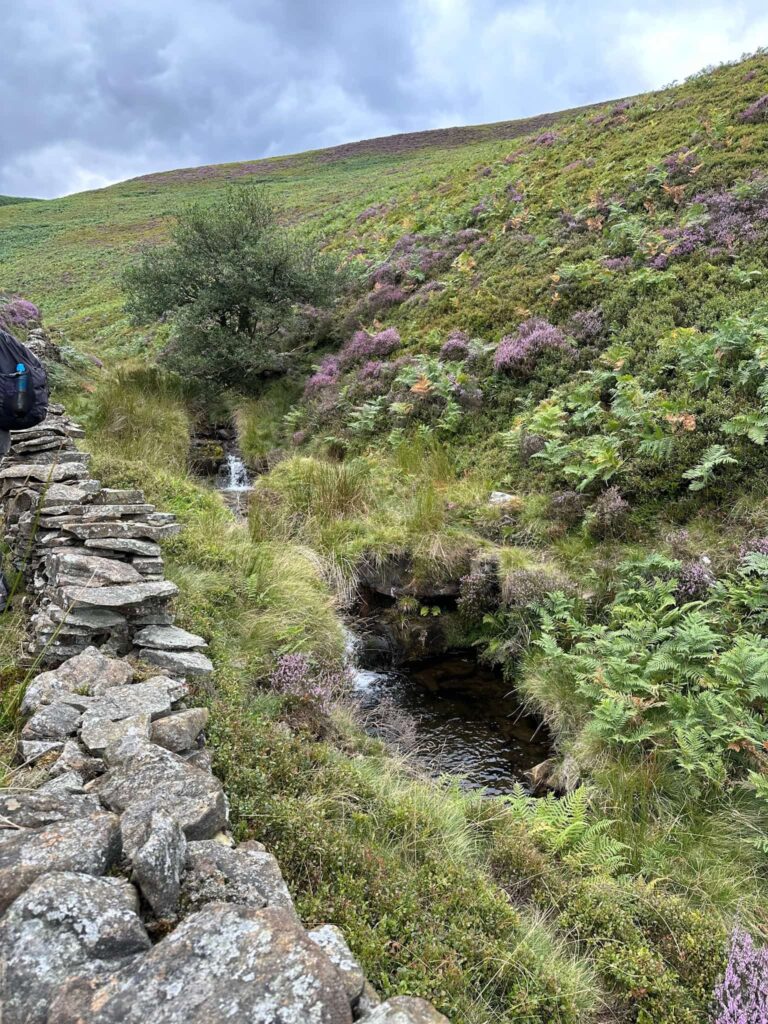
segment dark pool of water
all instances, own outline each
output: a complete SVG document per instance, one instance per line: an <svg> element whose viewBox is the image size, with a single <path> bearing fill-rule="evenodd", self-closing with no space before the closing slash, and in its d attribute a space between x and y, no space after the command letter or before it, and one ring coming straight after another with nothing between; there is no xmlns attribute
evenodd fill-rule
<svg viewBox="0 0 768 1024"><path fill-rule="evenodd" d="M357 670L355 688L362 707L373 710L385 703L411 719L415 738L414 755L433 776L449 773L462 776L462 785L467 789L484 788L491 794L509 793L516 782L526 783L525 773L550 755L545 731L537 721L523 713L508 688L498 676L469 657L452 655L409 666L404 670L371 671Z"/></svg>

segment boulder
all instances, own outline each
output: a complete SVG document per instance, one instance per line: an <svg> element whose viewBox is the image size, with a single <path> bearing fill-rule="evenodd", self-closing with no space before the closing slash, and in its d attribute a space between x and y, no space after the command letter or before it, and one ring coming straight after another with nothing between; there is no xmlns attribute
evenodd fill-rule
<svg viewBox="0 0 768 1024"><path fill-rule="evenodd" d="M133 671L127 662L108 658L94 647L90 647L64 662L55 669L43 673L32 680L26 690L21 707L22 713L28 714L42 704L49 704L59 695L65 693L77 693L93 695L99 695L111 687L128 683L133 677Z"/></svg>
<svg viewBox="0 0 768 1024"><path fill-rule="evenodd" d="M6 838L9 830L44 828L51 824L80 818L103 810L98 801L90 796L78 796L67 794L53 794L35 790L2 790L0 794L0 836Z"/></svg>
<svg viewBox="0 0 768 1024"><path fill-rule="evenodd" d="M4 966L0 982L0 1002L3 1012L3 1024L45 1024L50 1001L60 985L73 974L107 971L150 948L150 941L138 915L138 900L133 886L116 878L98 878L74 872L52 872L39 877L11 906L0 924L0 958Z"/></svg>
<svg viewBox="0 0 768 1024"><path fill-rule="evenodd" d="M2 912L41 875L56 871L72 871L92 875L103 875L116 863L120 855L120 838L119 819L112 813L96 812L74 819L55 822L42 828L18 830L0 841L0 912Z"/></svg>
<svg viewBox="0 0 768 1024"><path fill-rule="evenodd" d="M147 626L140 630L134 637L134 644L139 647L170 651L179 650L183 651L207 647L206 641L201 637L174 626Z"/></svg>
<svg viewBox="0 0 768 1024"><path fill-rule="evenodd" d="M211 660L198 651L162 651L144 647L139 655L142 660L183 678L198 679L208 679L213 673L214 669ZM144 584L150 586L154 584Z"/></svg>
<svg viewBox="0 0 768 1024"><path fill-rule="evenodd" d="M153 810L151 805L133 804L120 819L124 853L130 861L133 881L137 884L158 919L175 919L178 909L181 877L184 870L187 847L187 842L181 827L175 818L164 810Z"/></svg>
<svg viewBox="0 0 768 1024"><path fill-rule="evenodd" d="M144 1024L148 1021L161 1021L165 1024L208 1024L225 1020L282 1024L352 1024L351 1010L337 971L286 911L275 908L258 909L220 904L211 905L190 916L127 970L113 975L102 985L72 982L61 989L50 1010L47 1024L75 1024L78 1020L94 1024Z"/></svg>
<svg viewBox="0 0 768 1024"><path fill-rule="evenodd" d="M196 910L210 902L235 903L257 908L274 906L282 908L298 920L293 902L276 860L260 844L253 842L242 843L233 849L213 840L189 843L187 850L186 870L182 883L182 893L185 906Z"/></svg>
<svg viewBox="0 0 768 1024"><path fill-rule="evenodd" d="M438 1012L427 1002L420 998L404 996L395 996L382 1003L364 1018L365 1024L449 1024L448 1018Z"/></svg>
<svg viewBox="0 0 768 1024"><path fill-rule="evenodd" d="M151 731L151 738L153 742L167 749L179 753L191 750L196 746L198 738L208 722L209 714L208 709L200 707L178 712L160 719L153 723Z"/></svg>
<svg viewBox="0 0 768 1024"><path fill-rule="evenodd" d="M22 738L26 740L63 740L77 733L81 717L81 712L78 708L63 702L56 702L50 705L43 706L26 722L21 732Z"/></svg>
<svg viewBox="0 0 768 1024"><path fill-rule="evenodd" d="M343 932L338 928L332 925L327 924L307 932L309 938L321 948L339 973L343 981L349 1002L354 1006L362 995L365 984L365 978L363 970L347 945Z"/></svg>
<svg viewBox="0 0 768 1024"><path fill-rule="evenodd" d="M134 803L149 803L154 810L164 810L178 820L188 839L205 839L213 837L227 825L227 808L222 786L213 776L189 765L174 753L150 743L131 742L113 753L112 757L119 759L95 784L95 790L104 805L116 812L123 813Z"/></svg>

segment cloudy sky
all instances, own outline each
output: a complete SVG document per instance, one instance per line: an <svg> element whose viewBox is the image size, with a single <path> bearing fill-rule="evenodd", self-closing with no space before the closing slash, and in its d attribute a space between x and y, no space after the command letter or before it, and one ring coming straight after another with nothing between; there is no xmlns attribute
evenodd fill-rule
<svg viewBox="0 0 768 1024"><path fill-rule="evenodd" d="M768 6L759 0L448 0L0 0L2 118L0 122L0 194L55 196L162 169L288 153L395 132L507 119L625 95L668 84L712 63L733 59L768 42Z"/></svg>

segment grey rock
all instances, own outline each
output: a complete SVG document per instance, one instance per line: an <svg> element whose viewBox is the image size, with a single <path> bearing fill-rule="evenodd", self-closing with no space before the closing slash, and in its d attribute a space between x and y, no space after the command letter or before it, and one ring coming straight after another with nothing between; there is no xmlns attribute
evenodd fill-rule
<svg viewBox="0 0 768 1024"><path fill-rule="evenodd" d="M85 781L84 777L78 772L71 770L63 773L45 782L38 788L37 792L54 795L61 795L78 794L82 793Z"/></svg>
<svg viewBox="0 0 768 1024"><path fill-rule="evenodd" d="M35 740L21 740L18 745L18 756L22 764L32 764L63 749L63 742Z"/></svg>
<svg viewBox="0 0 768 1024"><path fill-rule="evenodd" d="M118 489L104 488L98 494L94 496L92 504L97 505L126 504L130 505L139 504L144 504L145 500L144 494L141 490L133 489Z"/></svg>
<svg viewBox="0 0 768 1024"><path fill-rule="evenodd" d="M77 692L92 695L98 695L113 686L128 683L133 677L133 671L128 663L106 657L94 647L90 647L62 663L57 669L45 672L33 679L27 688L21 707L22 713L28 714L42 704L51 703L59 694Z"/></svg>
<svg viewBox="0 0 768 1024"><path fill-rule="evenodd" d="M161 651L148 648L143 648L140 655L141 660L157 666L180 677L194 679L207 679L212 675L214 670L213 665L209 658L197 651L180 652L176 651ZM149 586L153 584L145 584Z"/></svg>
<svg viewBox="0 0 768 1024"><path fill-rule="evenodd" d="M178 910L181 878L185 865L187 842L182 829L177 820L164 810L154 810L151 805L133 804L121 817L121 827L124 852L130 861L133 880L138 886L158 919L175 919Z"/></svg>
<svg viewBox="0 0 768 1024"><path fill-rule="evenodd" d="M76 819L101 811L98 800L89 796L77 796L66 793L61 795L42 792L41 790L5 790L0 792L0 835L7 839L7 830L17 830L21 828L42 828L54 823Z"/></svg>
<svg viewBox="0 0 768 1024"><path fill-rule="evenodd" d="M342 978L349 1001L352 1005L356 1004L363 992L365 981L365 976L362 968L347 945L343 932L338 927L327 924L307 932L308 937L323 950Z"/></svg>
<svg viewBox="0 0 768 1024"><path fill-rule="evenodd" d="M56 580L57 585L68 585L96 587L138 583L142 581L141 574L127 563L90 554L81 554L74 551L52 555L49 577Z"/></svg>
<svg viewBox="0 0 768 1024"><path fill-rule="evenodd" d="M26 740L65 740L68 736L76 735L81 717L81 711L71 705L61 702L56 702L52 704L41 707L25 724L21 732L22 738Z"/></svg>
<svg viewBox="0 0 768 1024"><path fill-rule="evenodd" d="M363 991L357 1002L355 1009L355 1020L365 1020L370 1013L379 1006L383 1001L371 984L366 980L364 984Z"/></svg>
<svg viewBox="0 0 768 1024"><path fill-rule="evenodd" d="M76 485L57 483L51 485L43 495L42 506L46 510L51 506L81 504L90 497L85 480L81 483Z"/></svg>
<svg viewBox="0 0 768 1024"><path fill-rule="evenodd" d="M209 903L235 903L257 908L268 906L280 907L298 920L293 902L276 860L258 843L245 842L232 849L214 840L188 843L186 869L182 884L184 905L195 910Z"/></svg>
<svg viewBox="0 0 768 1024"><path fill-rule="evenodd" d="M129 554L137 554L147 558L159 557L162 550L158 544L136 538L118 537L105 537L105 538L86 539L85 544L86 549L94 549L111 551Z"/></svg>
<svg viewBox="0 0 768 1024"><path fill-rule="evenodd" d="M95 631L127 626L127 621L125 617L116 612L101 608L89 608L71 609L63 608L50 603L47 608L47 613L53 622L60 623L66 623L84 627Z"/></svg>
<svg viewBox="0 0 768 1024"><path fill-rule="evenodd" d="M191 765L207 772L212 772L212 755L208 749L203 748L184 755L185 762Z"/></svg>
<svg viewBox="0 0 768 1024"><path fill-rule="evenodd" d="M165 1024L209 1024L225 1020L271 1024L352 1024L351 1012L341 981L333 966L285 911L276 908L256 909L227 905L211 905L187 918L125 972L115 974L100 987L74 981L60 989L49 1014L48 1024L73 1024L81 1020L93 1024L144 1024L148 1021L161 1021Z"/></svg>
<svg viewBox="0 0 768 1024"><path fill-rule="evenodd" d="M195 747L197 739L207 724L209 713L206 708L194 708L173 714L159 719L153 723L150 736L153 742L165 748L178 753L187 751Z"/></svg>
<svg viewBox="0 0 768 1024"><path fill-rule="evenodd" d="M8 466L0 470L0 480L21 479L27 479L55 483L67 480L84 479L89 475L86 467L77 463L58 465L47 465L35 463L24 463Z"/></svg>
<svg viewBox="0 0 768 1024"><path fill-rule="evenodd" d="M404 996L395 996L382 1003L369 1014L363 1018L366 1024L449 1024L448 1018L436 1011L428 1002L419 998Z"/></svg>
<svg viewBox="0 0 768 1024"><path fill-rule="evenodd" d="M43 828L17 831L0 844L0 912L4 911L38 876L55 871L72 871L94 875L104 875L120 857L120 837L119 820L113 813L97 812L81 818L53 823Z"/></svg>
<svg viewBox="0 0 768 1024"><path fill-rule="evenodd" d="M112 687L102 696L88 706L83 723L99 718L115 721L144 713L155 719L170 712L172 705L187 694L187 687L178 681L162 676L156 676L144 682Z"/></svg>
<svg viewBox="0 0 768 1024"><path fill-rule="evenodd" d="M143 739L149 739L151 718L149 714L143 713L136 714L118 720L114 720L89 713L84 716L81 734L81 741L90 753L97 757L105 754L110 747L117 744L129 736L136 736Z"/></svg>
<svg viewBox="0 0 768 1024"><path fill-rule="evenodd" d="M147 626L140 630L134 637L134 644L138 647L151 648L161 650L179 650L183 651L207 647L206 641L201 637L175 626Z"/></svg>
<svg viewBox="0 0 768 1024"><path fill-rule="evenodd" d="M105 772L106 766L103 760L89 756L75 740L70 740L65 743L60 755L50 770L51 777L56 778L74 771L88 781Z"/></svg>
<svg viewBox="0 0 768 1024"><path fill-rule="evenodd" d="M150 504L122 503L107 504L93 503L83 509L83 517L85 521L116 519L128 516L148 515L154 512L154 506Z"/></svg>
<svg viewBox="0 0 768 1024"><path fill-rule="evenodd" d="M172 598L178 594L178 587L170 581L155 581L116 586L92 587L62 587L61 592L66 604L85 605L112 608L127 608L140 605L152 600Z"/></svg>
<svg viewBox="0 0 768 1024"><path fill-rule="evenodd" d="M175 535L181 530L178 524L170 523L155 525L151 525L140 522L119 522L100 522L73 524L66 529L80 539L85 541L97 539L102 540L116 538L140 539L154 541Z"/></svg>
<svg viewBox="0 0 768 1024"><path fill-rule="evenodd" d="M75 973L106 971L127 959L150 949L150 941L137 913L138 903L135 890L124 881L114 878L98 878L74 872L47 873L36 880L11 906L0 924L0 958L4 966L0 983L0 1003L3 1009L3 1024L45 1024L49 1004L59 986Z"/></svg>
<svg viewBox="0 0 768 1024"><path fill-rule="evenodd" d="M220 783L211 775L191 766L171 752L150 743L133 743L115 764L94 785L99 797L104 805L121 814L133 803L150 803L153 809L166 811L178 820L188 839L204 839L213 837L227 825L226 801Z"/></svg>
<svg viewBox="0 0 768 1024"><path fill-rule="evenodd" d="M144 576L162 576L164 565L163 558L134 557L131 563L134 568Z"/></svg>

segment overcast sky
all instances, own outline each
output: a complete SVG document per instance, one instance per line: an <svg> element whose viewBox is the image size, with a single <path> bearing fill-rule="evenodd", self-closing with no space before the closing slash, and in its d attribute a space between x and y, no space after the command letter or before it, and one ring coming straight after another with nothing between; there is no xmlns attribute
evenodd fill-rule
<svg viewBox="0 0 768 1024"><path fill-rule="evenodd" d="M0 0L2 115L0 119L0 194L52 196L94 187L156 170L282 154L401 131L502 120L645 91L768 43L768 7L763 0L479 0Z"/></svg>

